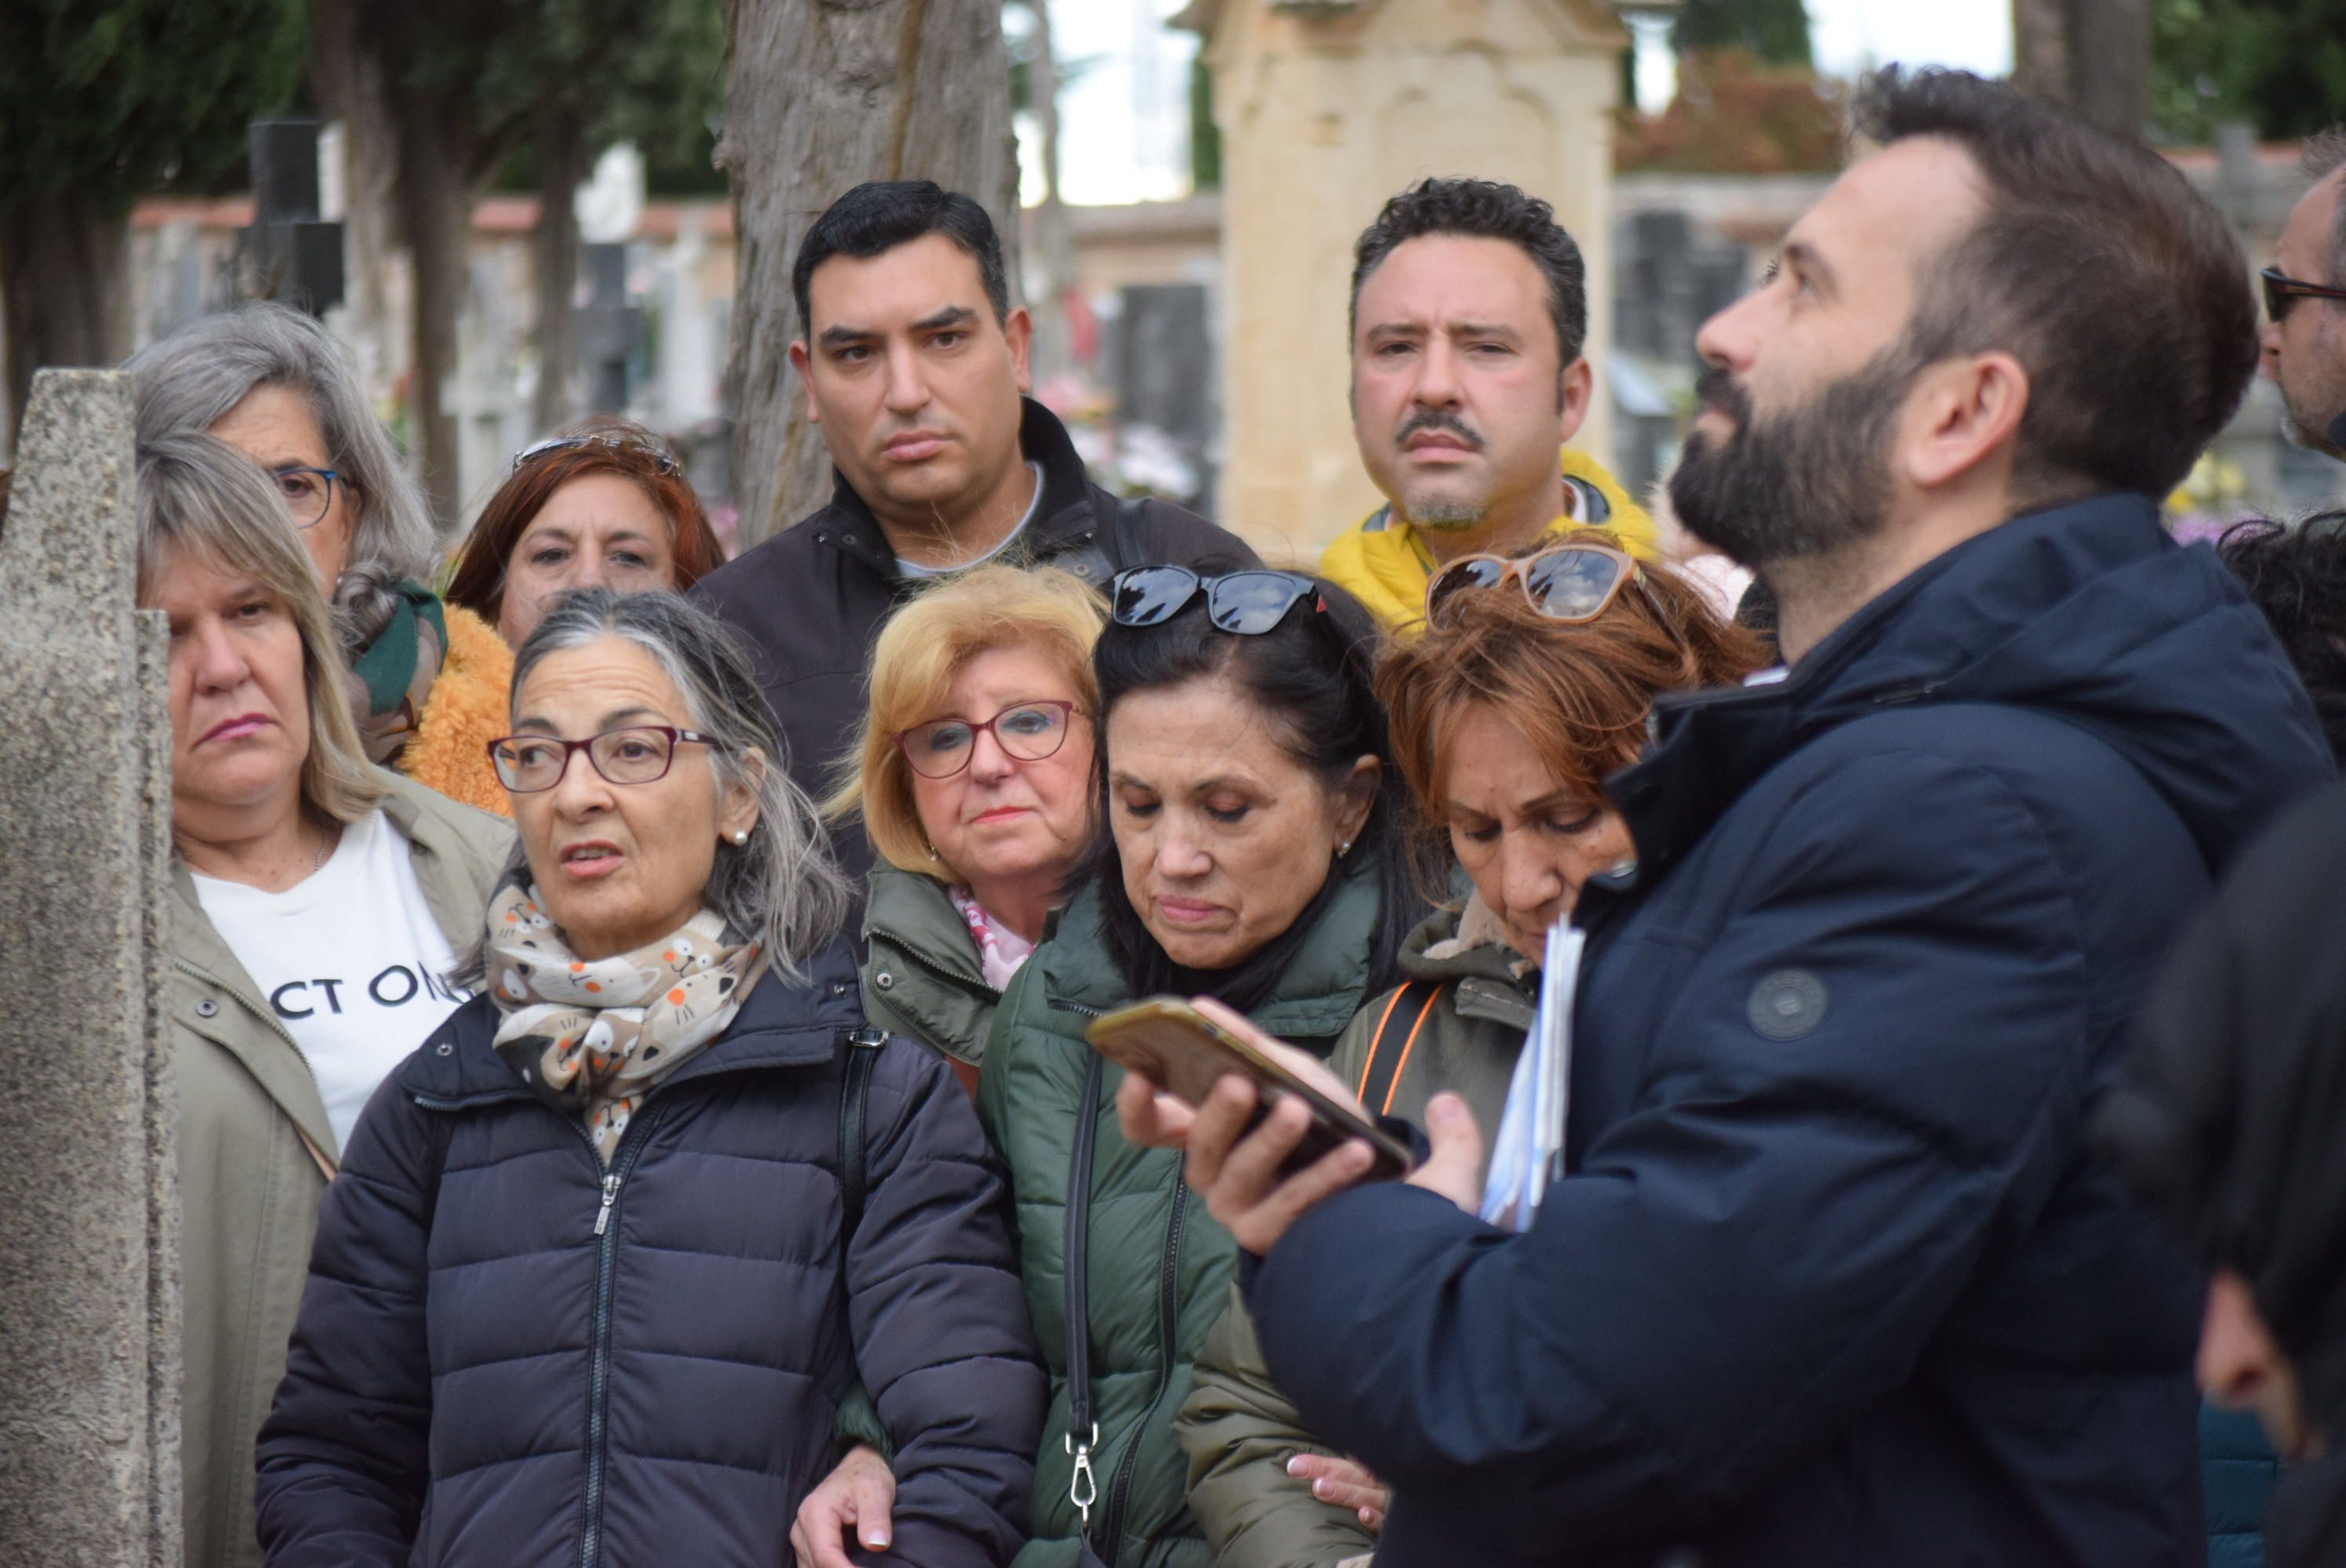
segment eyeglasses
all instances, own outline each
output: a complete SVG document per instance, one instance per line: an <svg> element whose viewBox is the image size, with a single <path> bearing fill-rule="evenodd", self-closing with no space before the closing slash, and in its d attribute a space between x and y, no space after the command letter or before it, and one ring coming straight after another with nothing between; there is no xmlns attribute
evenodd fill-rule
<svg viewBox="0 0 2346 1568"><path fill-rule="evenodd" d="M2276 323L2281 321L2298 297L2346 300L2346 289L2308 282L2290 278L2275 268L2268 267L2259 271L2268 319Z"/></svg>
<svg viewBox="0 0 2346 1568"><path fill-rule="evenodd" d="M1450 624L1459 596L1469 589L1501 587L1511 579L1519 583L1528 600L1544 616L1566 624L1586 623L1600 616L1628 583L1643 581L1635 561L1625 553L1598 545L1570 544L1549 547L1520 558L1482 554L1461 556L1433 574L1427 585L1424 614L1428 626L1442 628Z"/></svg>
<svg viewBox="0 0 2346 1568"><path fill-rule="evenodd" d="M605 433L552 437L525 448L515 456L510 473L516 473L532 460L552 453L597 446L645 458L663 475L675 476L682 471L678 460L666 449L637 436Z"/></svg>
<svg viewBox="0 0 2346 1568"><path fill-rule="evenodd" d="M1066 742L1076 704L1062 700L1035 700L1004 708L981 723L955 717L934 719L900 731L893 738L909 766L923 778L940 779L956 776L970 767L978 734L991 732L1005 755L1021 761L1042 761L1058 753Z"/></svg>
<svg viewBox="0 0 2346 1568"><path fill-rule="evenodd" d="M717 738L699 732L664 726L637 726L608 730L585 739L573 740L546 736L517 735L489 741L487 750L501 784L511 793L539 792L555 787L564 778L573 752L584 750L599 776L616 785L637 785L658 781L669 770L677 745L690 743L717 747Z"/></svg>
<svg viewBox="0 0 2346 1568"><path fill-rule="evenodd" d="M1118 625L1136 627L1154 626L1173 617L1203 590L1210 623L1219 629L1235 635L1260 636L1273 630L1298 601L1311 597L1314 613L1324 613L1326 606L1315 580L1299 574L1257 569L1206 577L1180 565L1128 568L1111 580L1112 618Z"/></svg>
<svg viewBox="0 0 2346 1568"><path fill-rule="evenodd" d="M288 513L297 527L307 529L321 522L331 505L333 484L340 476L337 469L290 465L271 472Z"/></svg>

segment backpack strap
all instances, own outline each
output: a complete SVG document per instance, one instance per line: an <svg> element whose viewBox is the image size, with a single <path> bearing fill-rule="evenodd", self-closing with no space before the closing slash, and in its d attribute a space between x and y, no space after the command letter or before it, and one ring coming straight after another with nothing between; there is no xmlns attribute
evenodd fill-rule
<svg viewBox="0 0 2346 1568"><path fill-rule="evenodd" d="M889 1038L887 1032L866 1027L847 1031L841 1095L839 1139L842 1212L841 1239L842 1268L849 1246L862 1220L868 1186L868 1165L866 1145L866 1110L870 1083L879 1052Z"/></svg>
<svg viewBox="0 0 2346 1568"><path fill-rule="evenodd" d="M1400 1081L1416 1041L1446 983L1409 982L1395 990L1381 1016L1355 1089L1363 1107L1372 1115L1390 1115ZM1405 1025L1396 1021L1404 1015L1409 1019ZM1423 1001L1416 999L1423 987Z"/></svg>

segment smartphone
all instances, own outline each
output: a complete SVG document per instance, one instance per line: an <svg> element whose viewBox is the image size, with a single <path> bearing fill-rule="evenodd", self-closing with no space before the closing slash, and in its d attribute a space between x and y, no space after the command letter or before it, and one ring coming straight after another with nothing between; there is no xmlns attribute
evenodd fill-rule
<svg viewBox="0 0 2346 1568"><path fill-rule="evenodd" d="M1367 1180L1394 1179L1405 1175L1411 1163L1409 1148L1374 1125L1357 1109L1330 1097L1246 1040L1219 1026L1183 1000L1162 996L1138 1003L1095 1019L1086 1032L1093 1047L1109 1060L1152 1081L1168 1094L1192 1105L1202 1103L1221 1075L1235 1074L1254 1081L1260 1097L1250 1131L1283 1095L1301 1098L1313 1117L1302 1141L1280 1168L1290 1176L1354 1138L1367 1142L1373 1155Z"/></svg>

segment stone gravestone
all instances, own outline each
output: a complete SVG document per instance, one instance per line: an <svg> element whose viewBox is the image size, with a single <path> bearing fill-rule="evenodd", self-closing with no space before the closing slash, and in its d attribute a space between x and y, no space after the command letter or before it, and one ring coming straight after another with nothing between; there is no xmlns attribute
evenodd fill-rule
<svg viewBox="0 0 2346 1568"><path fill-rule="evenodd" d="M130 382L119 372L46 370L33 382L0 547L0 969L12 977L18 1002L0 1013L0 1563L10 1568L176 1568L181 1555L178 1450L179 1291L174 1096L165 997L169 800L166 631L159 616L134 612L136 510Z"/></svg>

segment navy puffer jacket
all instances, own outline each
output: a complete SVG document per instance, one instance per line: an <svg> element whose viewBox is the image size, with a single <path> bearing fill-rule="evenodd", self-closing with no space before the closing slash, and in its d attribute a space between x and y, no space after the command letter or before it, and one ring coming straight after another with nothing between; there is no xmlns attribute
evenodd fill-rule
<svg viewBox="0 0 2346 1568"><path fill-rule="evenodd" d="M545 1106L491 1050L494 1006L484 997L458 1011L375 1095L326 1196L285 1378L259 1442L258 1528L270 1563L282 1567L417 1564L421 1568L788 1564L794 1510L828 1468L836 1400L859 1371L898 1448L892 1554L857 1561L944 1565L1003 1563L1018 1547L1045 1397L995 1163L944 1059L914 1043L892 1041L878 1053L866 1105L868 1199L841 1272L842 1038L862 1022L844 946L825 952L801 986L770 975L752 989L731 1029L648 1095L607 1176L576 1119Z"/></svg>
<svg viewBox="0 0 2346 1568"><path fill-rule="evenodd" d="M1378 1567L1654 1568L2198 1568L2203 1563L2191 1365L2202 1290L2191 1267L2093 1157L2082 1135L2157 961L2247 835L2333 770L2310 704L2261 618L2208 551L2176 547L2147 497L2112 495L2016 518L1946 553L1857 613L1776 685L1664 700L1647 757L1607 782L1639 851L1636 871L1588 884L1575 912L1592 932L1576 1000L1567 1167L1525 1234L1504 1237L1432 1193L1389 1183L1341 1194L1297 1221L1248 1288L1269 1367L1318 1433L1393 1486Z"/></svg>

